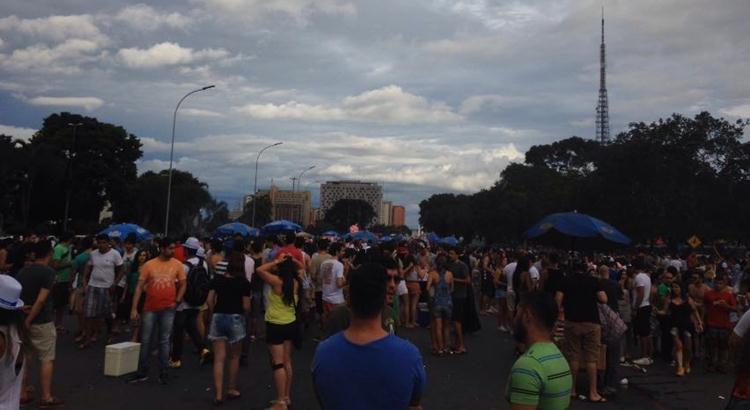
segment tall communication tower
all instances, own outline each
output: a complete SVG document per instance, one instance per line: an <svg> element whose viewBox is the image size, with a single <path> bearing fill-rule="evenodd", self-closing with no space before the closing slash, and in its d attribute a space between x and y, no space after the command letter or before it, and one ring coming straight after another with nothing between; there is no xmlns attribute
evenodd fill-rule
<svg viewBox="0 0 750 410"><path fill-rule="evenodd" d="M609 140L610 134L610 128L609 115L608 100L606 84L606 55L604 33L604 9L602 6L601 33L600 58L600 86L598 99L598 103L596 109L596 138L603 144Z"/></svg>

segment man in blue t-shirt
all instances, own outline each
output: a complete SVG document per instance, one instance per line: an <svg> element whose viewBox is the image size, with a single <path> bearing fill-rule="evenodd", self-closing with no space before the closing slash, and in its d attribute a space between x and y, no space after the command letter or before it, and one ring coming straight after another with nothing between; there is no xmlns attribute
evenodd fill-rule
<svg viewBox="0 0 750 410"><path fill-rule="evenodd" d="M368 263L351 272L349 276L350 298L349 303L352 313L351 323L349 328L332 336L318 346L312 366L312 372L315 389L322 408L327 409L355 409L359 410L374 409L419 409L421 397L426 384L426 375L419 350L411 343L384 331L381 325L381 316L386 294L386 283L388 278L383 265Z"/></svg>

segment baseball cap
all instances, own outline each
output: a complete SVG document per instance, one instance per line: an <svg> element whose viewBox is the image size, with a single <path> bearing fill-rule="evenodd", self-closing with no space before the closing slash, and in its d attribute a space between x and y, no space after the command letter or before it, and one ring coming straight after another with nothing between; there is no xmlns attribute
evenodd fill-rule
<svg viewBox="0 0 750 410"><path fill-rule="evenodd" d="M186 248L196 250L200 249L200 242L197 238L193 237L189 237L185 242L183 245Z"/></svg>

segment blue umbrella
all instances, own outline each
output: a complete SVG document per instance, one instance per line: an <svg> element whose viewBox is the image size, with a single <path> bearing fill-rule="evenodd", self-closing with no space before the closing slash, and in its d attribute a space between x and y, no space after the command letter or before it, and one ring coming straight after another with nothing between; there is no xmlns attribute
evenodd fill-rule
<svg viewBox="0 0 750 410"><path fill-rule="evenodd" d="M340 236L340 234L338 232L331 230L324 232L320 235L322 236L327 237L339 238Z"/></svg>
<svg viewBox="0 0 750 410"><path fill-rule="evenodd" d="M440 237L436 234L431 232L427 234L426 239L430 242L438 242L440 241Z"/></svg>
<svg viewBox="0 0 750 410"><path fill-rule="evenodd" d="M262 228L263 233L268 234L278 234L286 232L298 232L302 231L302 227L297 224L287 220L278 220L270 223L266 225Z"/></svg>
<svg viewBox="0 0 750 410"><path fill-rule="evenodd" d="M457 246L460 241L452 235L440 239L439 238L438 243L442 245L453 246Z"/></svg>
<svg viewBox="0 0 750 410"><path fill-rule="evenodd" d="M377 241L377 236L373 233L369 231L365 230L366 231L361 231L354 233L350 233L344 236L344 238L350 238L355 240L372 241Z"/></svg>
<svg viewBox="0 0 750 410"><path fill-rule="evenodd" d="M153 234L138 225L129 223L124 223L122 224L116 224L112 225L98 233L101 234L105 234L114 239L118 238L122 240L126 239L130 234L134 234L138 242L153 239Z"/></svg>
<svg viewBox="0 0 750 410"><path fill-rule="evenodd" d="M233 236L239 234L245 237L256 237L260 236L260 231L256 228L251 227L243 223L237 222L231 222L233 223L228 223L217 228L213 235L214 238L222 237L224 238Z"/></svg>
<svg viewBox="0 0 750 410"><path fill-rule="evenodd" d="M557 213L546 216L524 234L528 238L535 238L544 234L554 229L565 235L576 237L586 238L601 237L609 241L627 245L632 241L611 225L605 222L585 214L575 212Z"/></svg>

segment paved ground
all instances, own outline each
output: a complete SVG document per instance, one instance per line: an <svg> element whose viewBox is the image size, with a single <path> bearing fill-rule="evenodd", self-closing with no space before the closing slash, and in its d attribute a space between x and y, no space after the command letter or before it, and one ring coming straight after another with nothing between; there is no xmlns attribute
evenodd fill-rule
<svg viewBox="0 0 750 410"><path fill-rule="evenodd" d="M160 386L154 380L140 385L126 385L122 379L103 376L104 348L102 343L81 352L73 347L72 336L66 335L58 341L58 359L55 372L54 393L67 401L66 409L156 409L183 410L211 408L212 384L210 365L200 369L196 355L187 352L182 369L173 372L168 386ZM490 318L483 318L484 330L467 337L468 354L464 356L437 358L429 355L429 335L426 329L404 330L401 335L416 344L423 352L428 378L428 387L423 402L425 409L505 409L504 391L507 375L513 360L513 343L508 335L497 333ZM678 379L672 375L673 368L658 364L651 367L648 374L638 374L633 370L624 367L621 372L631 380L630 386L619 393L609 405L597 405L574 402L572 408L577 409L720 409L727 403L718 396L728 396L732 382L731 376L706 375L699 369L687 378ZM254 343L248 366L240 369L240 390L244 396L236 402L226 402L223 409L262 409L273 396L270 371L265 346L261 343ZM295 378L293 393L294 409L316 409L309 370L315 344L307 338L304 348L294 354Z"/></svg>

